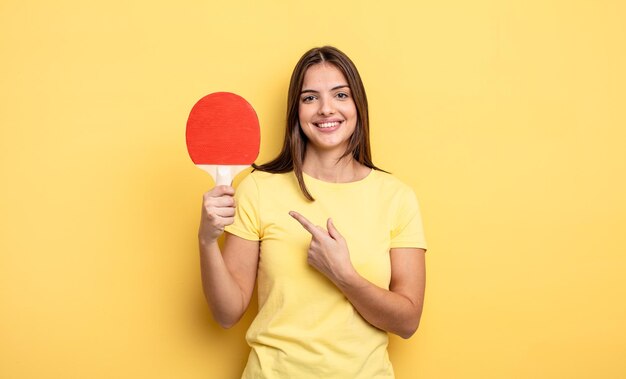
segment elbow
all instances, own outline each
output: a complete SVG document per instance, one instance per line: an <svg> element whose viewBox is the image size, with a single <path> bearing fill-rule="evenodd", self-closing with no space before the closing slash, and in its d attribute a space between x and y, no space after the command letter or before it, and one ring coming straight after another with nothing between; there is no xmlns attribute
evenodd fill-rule
<svg viewBox="0 0 626 379"><path fill-rule="evenodd" d="M397 335L404 339L408 339L414 335L418 329L420 323L421 313L420 311L419 314L412 318L404 324L404 328L398 331Z"/></svg>
<svg viewBox="0 0 626 379"><path fill-rule="evenodd" d="M418 324L413 327L407 328L401 331L400 330L398 334L401 338L405 339L408 339L414 335L418 328Z"/></svg>
<svg viewBox="0 0 626 379"><path fill-rule="evenodd" d="M214 320L224 329L229 329L236 325L239 320L240 319L225 317L214 317Z"/></svg>
<svg viewBox="0 0 626 379"><path fill-rule="evenodd" d="M206 298L212 318L221 328L225 329L229 329L236 325L242 317L245 310L241 310L231 306L226 305L213 301L207 296Z"/></svg>
<svg viewBox="0 0 626 379"><path fill-rule="evenodd" d="M223 310L219 310L211 307L211 313L215 322L223 329L229 329L236 325L240 319L242 315L240 314L230 313Z"/></svg>
<svg viewBox="0 0 626 379"><path fill-rule="evenodd" d="M236 322L230 322L218 321L218 324L224 329L229 329L236 325Z"/></svg>

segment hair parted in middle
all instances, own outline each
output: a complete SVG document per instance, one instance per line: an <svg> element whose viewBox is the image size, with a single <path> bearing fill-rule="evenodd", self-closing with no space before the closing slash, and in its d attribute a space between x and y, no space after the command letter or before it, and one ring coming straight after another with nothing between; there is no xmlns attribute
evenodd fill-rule
<svg viewBox="0 0 626 379"><path fill-rule="evenodd" d="M331 64L340 70L347 79L357 111L357 123L346 150L340 159L352 154L353 159L367 167L382 171L372 163L369 136L369 119L367 99L364 86L354 63L340 50L331 46L324 46L309 50L302 56L296 65L292 74L288 91L286 129L283 145L280 153L275 159L267 163L260 165L253 164L252 167L256 170L273 173L285 173L293 170L303 194L310 202L315 200L308 190L303 179L302 168L308 139L300 127L298 111L301 91L306 72L311 66L321 63Z"/></svg>

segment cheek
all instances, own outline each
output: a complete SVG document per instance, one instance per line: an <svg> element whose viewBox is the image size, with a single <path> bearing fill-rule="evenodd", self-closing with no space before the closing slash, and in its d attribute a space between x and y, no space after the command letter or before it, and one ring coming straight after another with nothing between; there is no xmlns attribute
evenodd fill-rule
<svg viewBox="0 0 626 379"><path fill-rule="evenodd" d="M349 103L346 103L344 107L343 108L344 115L351 118L356 118L357 113L356 106L353 101Z"/></svg>
<svg viewBox="0 0 626 379"><path fill-rule="evenodd" d="M308 138L306 139L311 138L311 133L309 125L305 117L304 118L302 114L299 114L298 119L298 123L297 128L299 133L303 134Z"/></svg>
<svg viewBox="0 0 626 379"><path fill-rule="evenodd" d="M310 116L307 111L306 107L303 107L301 104L298 109L298 118L301 124L303 124L307 122L307 120Z"/></svg>

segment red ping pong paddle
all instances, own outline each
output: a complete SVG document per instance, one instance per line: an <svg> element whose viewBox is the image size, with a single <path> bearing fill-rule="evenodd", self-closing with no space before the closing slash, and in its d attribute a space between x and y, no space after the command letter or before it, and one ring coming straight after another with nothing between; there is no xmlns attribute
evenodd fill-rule
<svg viewBox="0 0 626 379"><path fill-rule="evenodd" d="M186 126L186 142L189 155L196 166L208 172L214 179L217 185L230 185L235 175L251 165L259 154L260 136L259 123L256 113L250 104L240 96L232 93L224 92L216 92L201 98L192 108Z"/></svg>

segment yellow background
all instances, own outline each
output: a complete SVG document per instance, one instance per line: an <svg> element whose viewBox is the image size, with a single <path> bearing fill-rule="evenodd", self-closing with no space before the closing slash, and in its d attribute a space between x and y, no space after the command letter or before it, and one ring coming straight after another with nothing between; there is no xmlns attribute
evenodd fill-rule
<svg viewBox="0 0 626 379"><path fill-rule="evenodd" d="M243 95L256 107L262 126L261 163L274 156L281 145L288 78L299 56L311 46L333 44L351 56L361 71L370 100L374 161L414 187L421 201L429 245L426 305L419 332L408 341L392 338L390 349L398 378L626 378L626 73L626 7L622 1L274 1L2 1L0 8L0 378L237 378L248 354L243 335L254 314L251 310L236 328L224 332L212 321L201 291L196 236L202 194L213 182L189 161L184 141L185 120L194 102L211 91L231 91Z"/></svg>

